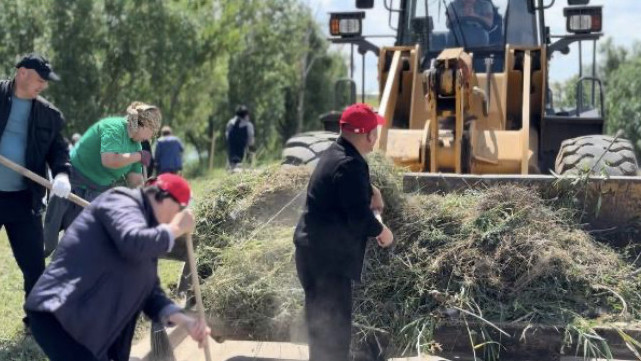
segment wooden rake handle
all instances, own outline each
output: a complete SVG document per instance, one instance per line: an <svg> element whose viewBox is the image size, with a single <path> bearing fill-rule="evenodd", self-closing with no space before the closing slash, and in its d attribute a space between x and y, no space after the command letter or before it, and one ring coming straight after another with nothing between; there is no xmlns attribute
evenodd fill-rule
<svg viewBox="0 0 641 361"><path fill-rule="evenodd" d="M193 246L192 235L187 233L186 240L186 244L188 259L192 281L192 283L198 314L199 319L203 322L206 320L204 306L202 301L202 297L200 288L199 281L195 259ZM211 356L209 344L209 337L206 337L204 341L205 342L204 346L205 356L206 361L212 361Z"/></svg>
<svg viewBox="0 0 641 361"><path fill-rule="evenodd" d="M1 164L15 171L25 177L30 179L35 182L50 190L52 189L52 183L46 179L15 163L5 157L0 155L0 164ZM72 193L70 193L67 199L72 202L79 206L83 207L87 207L90 203L82 198Z"/></svg>

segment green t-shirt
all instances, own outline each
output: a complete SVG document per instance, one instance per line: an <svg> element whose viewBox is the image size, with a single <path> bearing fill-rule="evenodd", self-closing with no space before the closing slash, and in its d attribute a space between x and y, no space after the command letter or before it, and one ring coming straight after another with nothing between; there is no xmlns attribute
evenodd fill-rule
<svg viewBox="0 0 641 361"><path fill-rule="evenodd" d="M90 127L83 135L71 153L71 164L84 176L95 183L102 186L108 186L118 179L131 172L142 173L142 168L141 163L137 162L121 168L115 169L104 167L101 160L101 153L116 153L120 154L137 152L142 150L141 144L132 140L128 135L126 118L122 117L110 117L102 119Z"/></svg>

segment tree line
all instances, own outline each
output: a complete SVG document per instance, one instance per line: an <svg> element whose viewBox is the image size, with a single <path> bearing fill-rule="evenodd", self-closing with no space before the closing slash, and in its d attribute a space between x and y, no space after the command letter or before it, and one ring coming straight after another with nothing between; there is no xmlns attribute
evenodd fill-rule
<svg viewBox="0 0 641 361"><path fill-rule="evenodd" d="M346 75L346 65L340 54L331 51L310 9L298 0L13 0L0 2L0 77L7 78L13 75L13 67L22 54L37 51L48 56L62 81L52 84L44 95L64 112L67 123L66 133L82 132L103 116L123 114L130 101L139 100L158 105L163 112L164 121L202 154L208 151L212 132L219 140L237 104L246 104L251 111L258 143L270 153L277 154L284 141L297 132L319 128L318 116L333 107L333 81Z"/></svg>

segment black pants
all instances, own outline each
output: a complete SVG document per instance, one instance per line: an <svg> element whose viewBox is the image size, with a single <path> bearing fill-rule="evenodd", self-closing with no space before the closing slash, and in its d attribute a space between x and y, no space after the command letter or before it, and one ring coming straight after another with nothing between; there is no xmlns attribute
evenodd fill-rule
<svg viewBox="0 0 641 361"><path fill-rule="evenodd" d="M328 274L321 274L310 268L309 258L314 256L298 247L296 253L296 264L299 278L305 294L305 314L309 337L309 345L310 361L348 361L351 339L352 307L352 289L351 280L344 276Z"/></svg>
<svg viewBox="0 0 641 361"><path fill-rule="evenodd" d="M83 208L73 203L67 199L64 199L54 196L49 199L44 221L44 254L46 258L53 253L58 244L60 231L68 228L78 215L82 212ZM90 202L91 202L102 193L110 188L110 186L102 186L95 184L82 175L79 171L72 167L70 176L71 188L72 193Z"/></svg>
<svg viewBox="0 0 641 361"><path fill-rule="evenodd" d="M92 353L86 348L73 339L63 328L55 317L49 313L27 311L30 319L32 334L37 343L44 352L50 361L67 361L71 360L80 361L106 361L106 358L101 360L94 357Z"/></svg>
<svg viewBox="0 0 641 361"><path fill-rule="evenodd" d="M97 358L85 347L68 334L54 315L46 312L39 312L27 311L30 320L32 333L34 338L38 344L51 361L106 361L110 360L117 361L128 361L135 329L138 313L125 327L114 343L110 346L106 356L102 358Z"/></svg>
<svg viewBox="0 0 641 361"><path fill-rule="evenodd" d="M40 214L35 214L31 208L32 197L30 191L21 191L17 192L0 192L0 228L4 226L11 246L14 257L23 275L25 298L34 286L38 279L43 273L45 268L43 238L43 229L42 220Z"/></svg>

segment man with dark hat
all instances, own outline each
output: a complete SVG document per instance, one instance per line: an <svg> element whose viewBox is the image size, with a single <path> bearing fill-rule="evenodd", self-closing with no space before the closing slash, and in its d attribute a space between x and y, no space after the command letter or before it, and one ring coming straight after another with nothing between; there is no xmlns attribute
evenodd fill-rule
<svg viewBox="0 0 641 361"><path fill-rule="evenodd" d="M195 223L191 210L185 209L191 198L190 186L185 179L177 175L166 173L149 182L145 188L130 189L121 186L104 192L82 211L65 233L52 260L28 297L25 306L31 320L34 338L51 361L81 360L86 361L128 361L138 316L142 311L153 320L185 327L191 336L202 345L210 330L204 322L186 314L165 295L160 286L157 271L157 258L173 249L176 238L193 231Z"/></svg>
<svg viewBox="0 0 641 361"><path fill-rule="evenodd" d="M14 79L0 81L0 155L46 178L48 165L54 177L52 193L63 198L68 197L71 188L68 177L70 166L67 145L61 133L64 126L63 114L39 94L47 88L49 81L59 80L58 76L53 70L47 59L37 54L28 54L17 63ZM24 292L28 294L44 270L45 266L43 251L43 227L41 218L42 200L45 194L44 188L6 167L0 165L0 228L4 225L15 258L24 278ZM22 319L28 327L28 318Z"/></svg>
<svg viewBox="0 0 641 361"><path fill-rule="evenodd" d="M236 169L240 163L242 163L248 148L254 146L254 127L250 120L250 113L247 107L243 105L237 107L234 118L230 119L227 124L225 134L227 142L228 156L228 165L230 170Z"/></svg>
<svg viewBox="0 0 641 361"><path fill-rule="evenodd" d="M364 157L374 149L378 136L378 126L384 124L384 119L378 115L366 104L354 104L344 111L340 120L341 136L322 155L311 177L308 187L306 205L295 231L294 240L296 247L296 263L299 279L305 292L305 311L309 337L310 361L348 361L351 339L352 281L360 282L367 238L375 238L381 247L389 247L393 241L393 235L376 214L384 206L379 191L371 186L368 165Z"/></svg>

